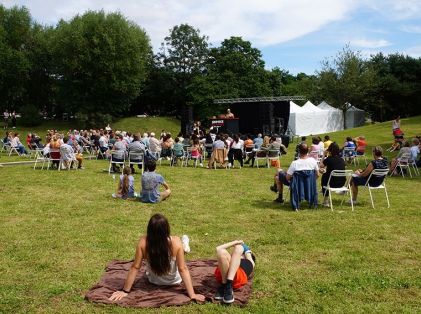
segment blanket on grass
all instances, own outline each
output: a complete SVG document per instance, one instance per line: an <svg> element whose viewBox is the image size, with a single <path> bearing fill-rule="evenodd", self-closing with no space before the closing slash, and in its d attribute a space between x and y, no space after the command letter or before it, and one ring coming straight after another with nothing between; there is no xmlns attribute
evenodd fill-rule
<svg viewBox="0 0 421 314"><path fill-rule="evenodd" d="M159 286L149 283L145 275L145 267L143 266L139 271L130 293L124 298L117 302L112 302L108 300L112 293L122 289L127 276L127 273L131 266L133 261L113 260L105 267L105 272L98 283L93 286L85 295L85 299L95 303L110 304L116 304L125 307L147 308L151 307L172 306L179 306L191 303L183 284L174 286ZM195 292L204 295L207 301L214 302L214 295L219 285L214 276L214 271L217 264L217 260L195 260L186 262L188 268L191 276ZM252 278L248 283L239 290L234 290L235 304L242 306L246 305L251 292Z"/></svg>

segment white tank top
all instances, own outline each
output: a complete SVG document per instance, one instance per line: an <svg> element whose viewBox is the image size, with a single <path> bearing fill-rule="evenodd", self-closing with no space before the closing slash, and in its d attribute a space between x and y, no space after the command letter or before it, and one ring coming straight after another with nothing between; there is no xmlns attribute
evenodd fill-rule
<svg viewBox="0 0 421 314"><path fill-rule="evenodd" d="M159 276L154 273L153 272L150 268L150 264L146 261L146 275L149 281L150 282L157 285L174 285L179 284L183 281L179 273L175 258L173 256L170 261L170 270L168 274L163 275Z"/></svg>

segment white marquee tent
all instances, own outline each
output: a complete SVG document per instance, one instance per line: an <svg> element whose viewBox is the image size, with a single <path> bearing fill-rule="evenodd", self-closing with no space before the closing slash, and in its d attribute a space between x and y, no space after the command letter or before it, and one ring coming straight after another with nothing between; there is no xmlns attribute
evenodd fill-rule
<svg viewBox="0 0 421 314"><path fill-rule="evenodd" d="M312 134L316 134L325 133L327 128L328 122L328 116L325 111L317 107L309 101L308 101L301 107L291 101L290 106L289 127L294 135L305 136Z"/></svg>
<svg viewBox="0 0 421 314"><path fill-rule="evenodd" d="M327 115L327 120L326 131L324 132L333 132L341 130L343 130L344 126L344 116L342 110L330 106L327 102L323 101L316 107L325 111Z"/></svg>

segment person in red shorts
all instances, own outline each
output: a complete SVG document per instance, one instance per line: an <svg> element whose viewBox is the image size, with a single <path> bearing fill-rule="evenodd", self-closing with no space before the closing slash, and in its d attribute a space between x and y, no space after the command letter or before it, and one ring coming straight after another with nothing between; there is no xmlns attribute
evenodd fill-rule
<svg viewBox="0 0 421 314"><path fill-rule="evenodd" d="M229 304L234 302L234 296L233 289L238 289L246 284L255 267L255 257L248 246L241 240L236 240L216 247L218 265L215 271L216 280L221 284L216 293L214 299L224 301L222 302ZM231 253L226 249L233 248Z"/></svg>

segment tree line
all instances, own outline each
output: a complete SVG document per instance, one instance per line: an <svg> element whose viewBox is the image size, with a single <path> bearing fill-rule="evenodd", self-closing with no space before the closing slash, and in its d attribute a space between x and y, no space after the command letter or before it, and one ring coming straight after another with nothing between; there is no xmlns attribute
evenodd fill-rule
<svg viewBox="0 0 421 314"><path fill-rule="evenodd" d="M86 126L97 126L110 122L113 118L142 113L166 115L180 115L192 106L196 119L203 119L219 112L224 109L213 103L213 99L291 95L302 95L316 103L325 100L335 107L343 109L347 102L367 111L375 121L383 121L399 114L403 116L421 114L421 107L416 105L421 101L421 59L399 54L384 55L380 53L364 59L359 52L345 46L335 57L321 61L321 68L313 75L302 73L294 75L281 68L266 69L261 52L248 41L234 36L224 40L217 48L211 46L206 35L202 35L200 30L186 24L174 26L163 40L161 47L157 53L153 53L148 35L142 28L119 13L106 13L102 11L90 11L74 17L68 21L61 20L54 26L41 25L33 20L28 9L24 7L6 8L0 4L0 108L19 111L25 124L37 124L40 114L59 117L64 113L73 115Z"/></svg>

